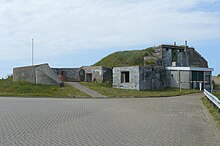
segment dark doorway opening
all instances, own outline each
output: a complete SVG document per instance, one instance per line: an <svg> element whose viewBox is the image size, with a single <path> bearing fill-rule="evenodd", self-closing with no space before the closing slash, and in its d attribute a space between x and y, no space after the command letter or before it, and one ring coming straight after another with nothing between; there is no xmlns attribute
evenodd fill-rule
<svg viewBox="0 0 220 146"><path fill-rule="evenodd" d="M85 70L81 69L79 72L79 75L80 81L85 81Z"/></svg>
<svg viewBox="0 0 220 146"><path fill-rule="evenodd" d="M200 84L202 81L202 91L204 88L204 72L200 71L192 71L192 88L195 89L199 89L200 88Z"/></svg>
<svg viewBox="0 0 220 146"><path fill-rule="evenodd" d="M87 73L86 76L86 82L92 82L92 73Z"/></svg>

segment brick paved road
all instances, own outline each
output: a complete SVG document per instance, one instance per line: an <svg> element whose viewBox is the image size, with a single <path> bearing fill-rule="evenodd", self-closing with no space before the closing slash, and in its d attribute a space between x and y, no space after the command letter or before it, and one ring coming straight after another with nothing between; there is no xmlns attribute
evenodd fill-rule
<svg viewBox="0 0 220 146"><path fill-rule="evenodd" d="M133 146L161 145L174 146L178 145L197 146L215 146L220 145L219 137L213 123L207 115L207 111L204 110L198 96L191 97L189 96L181 96L183 97L140 99L36 99L14 98L0 98L0 145L9 146L13 145L20 146L33 145L42 146L47 145L56 146L60 145L89 146L115 146L113 145L124 146L130 145Z"/></svg>

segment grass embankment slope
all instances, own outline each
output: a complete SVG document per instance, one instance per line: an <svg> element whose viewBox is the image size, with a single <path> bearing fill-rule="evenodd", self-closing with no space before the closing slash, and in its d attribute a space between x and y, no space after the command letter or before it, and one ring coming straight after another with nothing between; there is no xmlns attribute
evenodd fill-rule
<svg viewBox="0 0 220 146"><path fill-rule="evenodd" d="M4 96L23 97L53 97L66 98L85 97L89 97L88 95L66 84L65 85L65 86L61 88L57 86L45 85L34 84L25 82L14 82L11 77L8 78L3 80L0 80L0 96Z"/></svg>
<svg viewBox="0 0 220 146"><path fill-rule="evenodd" d="M214 92L214 95L218 97L220 100L220 92Z"/></svg>
<svg viewBox="0 0 220 146"><path fill-rule="evenodd" d="M93 65L96 66L100 66L111 67L118 66L116 67L129 66L143 66L144 64L144 56L152 56L154 49L152 48L146 48L148 49L140 50L125 51L117 52L113 53L105 57ZM150 65L151 65L155 63L155 60L150 60L146 63Z"/></svg>
<svg viewBox="0 0 220 146"><path fill-rule="evenodd" d="M189 90L182 89L184 90L180 91L179 89L169 89L157 91L139 91L135 90L121 89L112 88L111 85L111 84L102 83L98 83L82 82L81 84L85 86L102 94L103 95L114 98L121 97L141 97L165 97L176 96L188 94L194 93L198 93L200 91L191 89Z"/></svg>
<svg viewBox="0 0 220 146"><path fill-rule="evenodd" d="M210 102L206 97L202 97L202 99L201 99L203 103L207 108L209 112L212 116L217 125L217 126L219 129L220 131L220 113L218 113L218 108L217 107L213 107L213 104L211 103ZM220 99L220 92L216 92L212 94L214 94L214 95Z"/></svg>

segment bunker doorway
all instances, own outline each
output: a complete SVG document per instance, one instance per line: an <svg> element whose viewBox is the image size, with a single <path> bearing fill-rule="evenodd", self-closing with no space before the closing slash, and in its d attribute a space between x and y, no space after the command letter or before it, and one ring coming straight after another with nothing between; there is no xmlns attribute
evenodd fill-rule
<svg viewBox="0 0 220 146"><path fill-rule="evenodd" d="M92 73L87 73L86 76L86 82L92 82Z"/></svg>
<svg viewBox="0 0 220 146"><path fill-rule="evenodd" d="M200 82L202 82L202 91L204 88L204 72L200 71L193 71L192 74L192 88L195 89L200 89Z"/></svg>
<svg viewBox="0 0 220 146"><path fill-rule="evenodd" d="M79 72L79 77L81 82L84 81L85 81L85 70L81 69Z"/></svg>

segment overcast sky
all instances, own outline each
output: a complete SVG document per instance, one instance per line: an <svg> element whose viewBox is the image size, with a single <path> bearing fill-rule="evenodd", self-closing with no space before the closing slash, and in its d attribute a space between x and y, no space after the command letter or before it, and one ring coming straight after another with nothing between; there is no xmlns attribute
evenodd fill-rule
<svg viewBox="0 0 220 146"><path fill-rule="evenodd" d="M12 74L12 67L31 65L31 39L35 38L34 64L44 63L48 63L53 67L79 67L83 65L91 65L110 53L123 50L143 49L152 46L156 46L162 44L172 44L175 40L178 45L182 45L186 39L191 47L195 47L209 62L209 66L215 69L214 74L220 74L220 1L218 0L119 0L0 0L0 47L1 53L0 62L0 77L4 77L8 74Z"/></svg>

